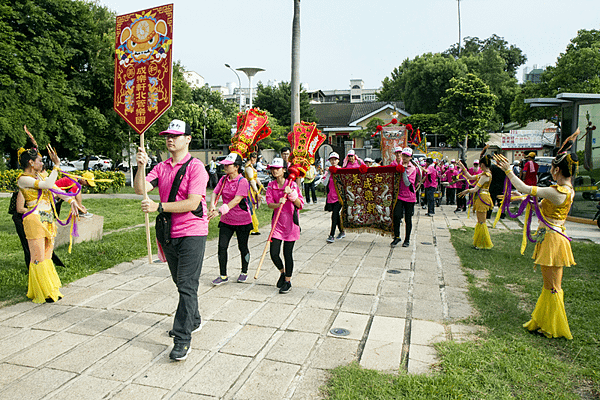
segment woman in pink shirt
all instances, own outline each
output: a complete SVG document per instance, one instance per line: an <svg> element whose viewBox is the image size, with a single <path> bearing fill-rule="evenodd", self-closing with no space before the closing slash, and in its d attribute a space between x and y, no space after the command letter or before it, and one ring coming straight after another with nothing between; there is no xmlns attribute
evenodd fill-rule
<svg viewBox="0 0 600 400"><path fill-rule="evenodd" d="M340 212L342 207L338 197L330 171L326 171L324 179L324 184L326 189L327 195L325 209L325 211L332 211L330 235L327 240L328 243L332 243L336 240L335 233L336 228L337 226L340 232L336 239L341 239L345 237L345 233L342 228L341 223ZM332 167L338 167L339 163L339 156L336 152L332 152L329 157L329 161Z"/></svg>
<svg viewBox="0 0 600 400"><path fill-rule="evenodd" d="M360 167L360 165L364 164L364 161L357 156L356 156L355 152L353 149L349 150L345 159L344 160L343 164L343 168L356 168Z"/></svg>
<svg viewBox="0 0 600 400"><path fill-rule="evenodd" d="M291 182L289 186L286 186L286 172L285 174L283 159L279 158L275 158L269 166L272 176L276 179L269 183L266 193L266 201L270 209L275 210L282 208L279 218L276 225L274 220L276 212L273 213L272 227L272 238L270 246L270 252L271 260L281 273L277 285L281 294L288 293L291 289L291 278L293 270L293 249L295 242L300 237L299 212L303 207L304 201L300 190L295 182ZM281 247L283 241L283 252L285 263L285 267L280 257Z"/></svg>
<svg viewBox="0 0 600 400"><path fill-rule="evenodd" d="M250 232L253 228L251 215L246 197L249 189L249 182L244 178L242 166L243 162L241 156L236 153L231 153L219 163L224 165L225 174L214 189L209 216L209 220L220 214L219 231L218 256L220 271L220 276L211 282L216 286L228 282L227 267L228 256L227 251L232 235L236 233L241 259L242 269L237 281L241 283L246 282L250 257L248 243ZM223 205L216 209L218 197L215 193L220 193L223 200Z"/></svg>
<svg viewBox="0 0 600 400"><path fill-rule="evenodd" d="M412 218L417 197L416 198L415 184L417 177L417 168L411 161L413 152L411 148L407 147L403 149L400 147L396 147L395 150L396 159L390 164L393 166L402 165L404 168L398 196L393 211L393 219L394 239L390 247L394 247L401 242L399 234L401 221L403 216L405 221L405 238L402 247L408 247L410 244L410 237L412 229Z"/></svg>

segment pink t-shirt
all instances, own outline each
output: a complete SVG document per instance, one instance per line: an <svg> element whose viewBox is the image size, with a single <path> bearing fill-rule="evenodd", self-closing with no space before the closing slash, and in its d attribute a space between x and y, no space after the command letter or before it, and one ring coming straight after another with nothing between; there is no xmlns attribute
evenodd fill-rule
<svg viewBox="0 0 600 400"><path fill-rule="evenodd" d="M433 164L426 168L427 174L425 181L423 186L426 188L433 187L437 187L437 171Z"/></svg>
<svg viewBox="0 0 600 400"><path fill-rule="evenodd" d="M456 188L457 184L456 183L452 183L453 177L458 175L459 173L457 169L455 168L451 169L449 168L444 174L444 180L445 182L449 182L449 184L446 188Z"/></svg>
<svg viewBox="0 0 600 400"><path fill-rule="evenodd" d="M184 174L175 199L177 201L185 200L191 195L199 195L203 197L201 201L203 213L202 219L196 216L191 212L177 213L171 213L171 237L175 238L191 236L204 236L208 235L208 227L207 208L205 199L207 182L209 178L203 163L197 159L193 159L187 167L186 173ZM172 157L160 163L153 168L147 176L146 180L159 189L159 194L161 202L168 202L170 192L174 178L183 163L184 164L192 156L189 154L178 163L172 166Z"/></svg>
<svg viewBox="0 0 600 400"><path fill-rule="evenodd" d="M332 174L328 171L327 173L329 177L329 181L328 186L329 190L327 196L326 203L334 203L338 202L339 198L336 191L334 182Z"/></svg>
<svg viewBox="0 0 600 400"><path fill-rule="evenodd" d="M293 222L293 216L294 212L298 213L298 219L299 217L299 212L303 207L304 203L304 199L300 190L295 182L292 182L290 186L292 190L296 191L301 202L301 207L296 210L294 203L288 200L282 207L283 208L276 226L273 226L275 216L279 209L274 210L272 222L272 236L273 238L285 241L295 241L299 239L300 235L300 227ZM266 193L266 200L267 204L278 203L284 195L284 188L280 188L276 180L269 182Z"/></svg>
<svg viewBox="0 0 600 400"><path fill-rule="evenodd" d="M474 176L479 174L482 172L480 168L478 167L476 168L472 167L467 170L470 175ZM474 187L477 182L477 178L473 180L469 180L469 185Z"/></svg>
<svg viewBox="0 0 600 400"><path fill-rule="evenodd" d="M404 185L404 179L401 178L400 185L399 193L397 199L402 201L416 203L416 198L415 185L417 174L417 168L411 163L404 169L407 174L408 179L412 186L412 192L409 186ZM390 165L395 166L399 165L397 161L394 159Z"/></svg>
<svg viewBox="0 0 600 400"><path fill-rule="evenodd" d="M223 204L226 204L233 200L235 196L245 196L238 205L229 210L227 214L221 216L220 221L229 225L246 225L252 223L250 210L246 202L246 210L243 210L240 206L246 199L250 186L248 180L241 175L238 175L235 179L230 179L226 174L219 182L215 188L214 193L221 193ZM221 191L221 187L223 187L222 193Z"/></svg>

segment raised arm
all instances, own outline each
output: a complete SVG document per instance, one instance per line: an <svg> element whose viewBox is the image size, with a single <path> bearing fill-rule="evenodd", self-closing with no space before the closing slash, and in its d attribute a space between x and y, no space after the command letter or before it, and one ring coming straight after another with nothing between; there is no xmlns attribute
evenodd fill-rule
<svg viewBox="0 0 600 400"><path fill-rule="evenodd" d="M520 192L524 194L536 196L547 199L553 203L558 205L563 203L567 199L567 194L560 193L559 191L551 187L540 187L527 185L515 175L508 160L503 155L495 155L494 157L499 167L503 170L513 186Z"/></svg>

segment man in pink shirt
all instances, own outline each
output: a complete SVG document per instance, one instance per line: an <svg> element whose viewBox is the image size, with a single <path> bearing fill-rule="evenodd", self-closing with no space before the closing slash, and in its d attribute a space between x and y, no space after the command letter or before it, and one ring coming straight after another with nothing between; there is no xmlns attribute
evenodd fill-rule
<svg viewBox="0 0 600 400"><path fill-rule="evenodd" d="M156 165L144 180L143 172L148 161L148 156L143 148L139 146L136 158L138 169L134 181L135 194L144 194L158 187L160 198L159 204L148 198L142 201L142 210L147 213L151 212L168 213L171 219L170 239L168 243L160 244L179 294L179 302L174 319L173 328L168 334L174 338L174 346L169 357L176 361L185 360L191 349L191 334L199 330L201 326L197 294L208 229L207 207L205 202L206 188L209 177L203 164L200 160L191 157L188 150L192 137L189 125L179 120L173 120L166 131L159 134L165 136L167 148L171 155L169 159ZM169 201L169 195L177 172L187 162L187 169L182 179L174 201Z"/></svg>
<svg viewBox="0 0 600 400"><path fill-rule="evenodd" d="M435 213L435 202L434 195L437 188L437 171L433 164L433 158L426 158L426 174L424 184L426 198L428 210L427 216L433 216Z"/></svg>
<svg viewBox="0 0 600 400"><path fill-rule="evenodd" d="M413 152L411 148L407 148L395 147L395 153L396 159L390 164L394 166L401 165L404 167L398 197L393 212L393 219L394 239L391 244L391 247L395 247L401 240L399 236L400 225L403 217L405 222L405 238L402 247L408 247L410 244L410 237L412 229L412 218L416 201L416 193L415 188L417 176L417 168L411 161Z"/></svg>

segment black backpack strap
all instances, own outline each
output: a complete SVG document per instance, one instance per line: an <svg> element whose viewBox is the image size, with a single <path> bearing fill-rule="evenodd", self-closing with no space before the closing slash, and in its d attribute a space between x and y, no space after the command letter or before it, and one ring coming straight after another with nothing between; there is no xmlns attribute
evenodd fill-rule
<svg viewBox="0 0 600 400"><path fill-rule="evenodd" d="M191 158L181 166L174 178L174 179L169 196L168 201L169 202L174 202L184 175L187 169L188 164L193 160L193 157L189 157Z"/></svg>

